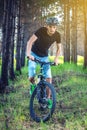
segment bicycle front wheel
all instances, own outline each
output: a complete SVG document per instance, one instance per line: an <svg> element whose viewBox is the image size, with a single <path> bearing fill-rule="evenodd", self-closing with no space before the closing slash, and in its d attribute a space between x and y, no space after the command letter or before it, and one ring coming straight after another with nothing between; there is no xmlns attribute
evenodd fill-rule
<svg viewBox="0 0 87 130"><path fill-rule="evenodd" d="M30 115L34 121L35 120L37 122L42 122L40 121L46 122L44 121L50 120L48 119L52 116L56 106L56 93L54 88L53 85L45 81L43 82L45 83L40 82L35 89L30 99ZM50 96L50 100L48 97L47 90L49 89L51 95Z"/></svg>

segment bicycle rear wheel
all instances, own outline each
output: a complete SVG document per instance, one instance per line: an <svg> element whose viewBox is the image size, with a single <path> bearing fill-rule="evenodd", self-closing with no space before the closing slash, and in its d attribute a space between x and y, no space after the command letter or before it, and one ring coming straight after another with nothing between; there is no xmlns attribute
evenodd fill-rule
<svg viewBox="0 0 87 130"><path fill-rule="evenodd" d="M30 115L34 121L35 120L37 122L42 122L40 121L46 122L44 121L50 120L48 119L52 116L56 106L56 93L54 88L53 85L45 81L43 83L41 82L38 84L33 93L30 99ZM46 90L48 89L48 87L51 93L50 99L47 98L47 94Z"/></svg>

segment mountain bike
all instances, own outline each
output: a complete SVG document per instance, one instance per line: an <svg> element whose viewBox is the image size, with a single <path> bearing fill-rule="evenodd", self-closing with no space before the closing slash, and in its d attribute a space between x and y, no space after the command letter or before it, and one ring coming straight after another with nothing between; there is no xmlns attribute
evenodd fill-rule
<svg viewBox="0 0 87 130"><path fill-rule="evenodd" d="M34 89L30 88L34 91L29 93L31 93L30 102L30 115L33 120L37 122L41 122L42 121L44 122L50 119L50 116L51 118L53 114L56 106L56 92L53 85L51 83L47 82L45 77L43 73L43 65L44 65L48 64L52 66L53 65L55 65L54 62L42 62L37 59L34 59L35 62L40 64L40 71L38 75L37 75L39 79L39 81L35 86L34 84L33 88ZM51 94L49 99L48 97L47 92L47 91L48 88Z"/></svg>

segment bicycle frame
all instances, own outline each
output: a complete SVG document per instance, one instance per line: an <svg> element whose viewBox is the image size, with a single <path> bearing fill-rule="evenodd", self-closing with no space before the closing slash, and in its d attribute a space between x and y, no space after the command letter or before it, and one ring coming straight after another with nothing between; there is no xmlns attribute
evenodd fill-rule
<svg viewBox="0 0 87 130"><path fill-rule="evenodd" d="M37 59L34 59L35 62L40 63L40 74L39 72L38 76L40 79L41 80L37 83L35 88L31 96L30 101L30 115L34 121L35 120L37 122L44 121L44 122L48 120L52 115L55 109L56 105L56 92L53 85L51 83L47 82L45 76L44 77L42 70L43 72L43 65L47 64L51 65L55 65L55 63L53 62L42 62ZM50 98L48 96L47 90L49 89L51 93Z"/></svg>
<svg viewBox="0 0 87 130"><path fill-rule="evenodd" d="M40 74L38 74L38 78L40 78L40 82L41 81L46 79L43 74L42 72L43 68L42 69L43 65L44 65L48 64L52 66L56 64L53 62L43 62L35 58L34 60L35 62L40 64L41 65L40 70Z"/></svg>

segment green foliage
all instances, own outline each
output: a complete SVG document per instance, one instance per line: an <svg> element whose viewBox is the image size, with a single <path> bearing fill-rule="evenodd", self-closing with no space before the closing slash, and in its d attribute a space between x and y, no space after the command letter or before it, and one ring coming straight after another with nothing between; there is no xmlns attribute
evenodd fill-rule
<svg viewBox="0 0 87 130"><path fill-rule="evenodd" d="M79 65L83 65L84 61L84 57L82 56L78 56L77 59L77 64Z"/></svg>
<svg viewBox="0 0 87 130"><path fill-rule="evenodd" d="M57 66L53 66L52 69L53 79L53 83L57 93L57 103L55 112L53 115L53 116L48 122L44 123L43 122L39 123L34 122L30 117L29 110L29 102L30 96L29 91L30 87L28 79L28 71L27 73L28 68L26 67L25 66L22 70L22 73L19 77L18 75L16 79L14 82L10 82L10 86L8 86L8 87L5 94L0 94L0 129L3 130L29 130L27 129L34 130L50 130L63 129L63 130L67 129L72 130L86 130L87 128L87 81L87 69L83 69L83 66L79 65L72 64L66 63L62 64L63 58L64 57L60 57L59 59L61 63L61 64ZM37 70L38 72L39 67L38 65ZM51 56L51 60L53 60L52 58ZM80 64L82 61L81 59L81 61Z"/></svg>
<svg viewBox="0 0 87 130"><path fill-rule="evenodd" d="M62 120L66 120L66 125L64 126L70 130L82 130L83 128L87 128L86 120L87 116L86 112L87 104L86 106L87 98L87 69L84 70L82 66L78 66L74 64L64 63L66 64L61 65L57 67L55 72L54 73L54 68L52 68L53 72L55 76L55 83L58 88L57 98L60 108L57 112L59 121L62 122ZM83 126L82 123L85 118L84 124ZM56 80L57 78L58 80L58 81Z"/></svg>

